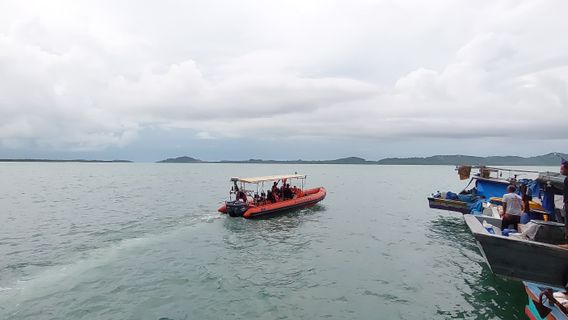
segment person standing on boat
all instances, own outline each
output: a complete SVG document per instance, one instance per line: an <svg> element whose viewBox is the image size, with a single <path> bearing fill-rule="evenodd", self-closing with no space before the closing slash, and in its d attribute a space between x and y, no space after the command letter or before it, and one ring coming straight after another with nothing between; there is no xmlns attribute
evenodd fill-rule
<svg viewBox="0 0 568 320"><path fill-rule="evenodd" d="M568 240L568 161L562 159L562 163L560 169L560 174L564 175L565 176L563 186L563 212L565 228L565 236Z"/></svg>
<svg viewBox="0 0 568 320"><path fill-rule="evenodd" d="M278 201L278 199L280 191L277 185L278 183L279 182L275 181L272 186L271 191L275 201Z"/></svg>
<svg viewBox="0 0 568 320"><path fill-rule="evenodd" d="M523 212L520 219L520 223L523 224L529 223L531 219L536 219L540 220L544 219L540 216L539 218L536 214L531 213L530 204L531 199L532 201L532 194L531 190L527 184L523 183L520 187L520 192L522 199L522 203L523 205L522 210Z"/></svg>
<svg viewBox="0 0 568 320"><path fill-rule="evenodd" d="M502 229L508 228L509 224L513 224L515 229L517 229L520 219L522 212L522 199L519 195L515 193L516 189L515 185L510 185L506 188L508 193L504 195L502 199L503 205L502 225Z"/></svg>

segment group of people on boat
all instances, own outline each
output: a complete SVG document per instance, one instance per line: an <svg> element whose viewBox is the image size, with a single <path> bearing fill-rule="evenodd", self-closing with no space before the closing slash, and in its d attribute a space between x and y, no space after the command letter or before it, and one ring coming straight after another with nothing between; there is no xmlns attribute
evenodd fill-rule
<svg viewBox="0 0 568 320"><path fill-rule="evenodd" d="M458 193L438 192L427 198L431 208L460 212L464 213L464 217L493 273L512 278L524 280L530 303L524 310L530 319L568 319L568 161L562 159L559 172L541 172L525 170L490 168L479 166L480 173L470 180L468 185L475 182L475 187ZM456 168L462 180L470 178L472 166L463 166ZM535 178L516 178L528 173L539 175ZM503 178L502 172L509 172L510 178Z"/></svg>
<svg viewBox="0 0 568 320"><path fill-rule="evenodd" d="M535 274L546 274L546 270L527 270L526 264L519 264L524 268L511 267L512 271L507 271L507 275L523 275L523 279L529 279L524 282L525 288L529 296L529 303L524 311L530 319L567 319L568 315L568 285L566 281L568 274L565 268L554 269L555 273L560 271L559 277L545 278L548 281L556 281L564 284L564 287L548 288L531 282L540 282L543 278L535 278ZM506 194L502 198L502 228L507 228L512 224L517 231L520 225L526 225L532 220L530 203L532 196L526 185L521 185L517 194L515 185L508 185ZM560 173L563 177L561 203L555 203L554 198L551 199L551 206L542 205L547 208L545 217L555 220L564 224L564 243L551 242L545 241L547 243L553 243L562 248L568 249L568 203L568 161L563 159L560 168ZM562 259L559 251L553 251L556 253L542 256L543 261L554 261L550 257L558 257L565 264L566 258ZM499 268L498 261L487 258L492 269ZM486 254L492 248L488 247L482 249ZM551 231L548 236L555 235ZM557 239L561 241L560 234ZM553 239L551 236L548 240Z"/></svg>
<svg viewBox="0 0 568 320"><path fill-rule="evenodd" d="M302 194L301 190L295 186L290 187L290 184L283 180L280 188L278 185L278 181L275 181L270 189L266 193L263 191L259 194L255 192L252 202L256 205L269 203L273 203L285 200L293 199L300 196ZM241 201L246 203L248 200L246 192L244 190L240 190L235 181L233 188L232 186L231 190L236 194L236 200Z"/></svg>
<svg viewBox="0 0 568 320"><path fill-rule="evenodd" d="M262 191L259 197L256 197L259 195L255 195L255 203L259 203L263 204L267 202L273 203L281 201L286 200L292 199L299 196L301 193L300 189L295 186L291 187L283 179L281 188L278 186L278 182L276 180L272 185L271 189L266 192L266 196Z"/></svg>
<svg viewBox="0 0 568 320"><path fill-rule="evenodd" d="M274 182L270 191L273 197L275 198L274 201L292 199L298 195L299 190L296 186L290 187L290 184L286 184L284 180L281 187L278 187L278 182Z"/></svg>
<svg viewBox="0 0 568 320"><path fill-rule="evenodd" d="M522 184L519 189L519 193L516 192L516 186L512 184L507 187L507 193L502 198L502 204L503 210L501 215L503 228L513 225L514 229L518 230L518 223L525 224L532 220L530 205L529 201L532 201L532 195L529 188L526 185ZM564 176L563 203L554 216L557 222L564 223L566 236L568 239L568 217L567 213L568 205L568 161L563 160L560 167L560 174Z"/></svg>

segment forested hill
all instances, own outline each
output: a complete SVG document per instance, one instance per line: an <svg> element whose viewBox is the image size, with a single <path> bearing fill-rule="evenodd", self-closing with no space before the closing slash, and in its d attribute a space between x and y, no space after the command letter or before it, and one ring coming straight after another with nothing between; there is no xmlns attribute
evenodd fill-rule
<svg viewBox="0 0 568 320"><path fill-rule="evenodd" d="M358 157L350 157L331 160L265 160L259 159L237 160L205 161L191 157L185 156L158 161L160 163L240 163L263 164L346 164L385 165L478 165L523 166L555 166L560 164L562 158L568 159L568 154L560 153L550 153L548 154L531 157L507 156L495 156L483 157L463 155L437 155L429 157L393 158L387 158L376 161L371 161Z"/></svg>
<svg viewBox="0 0 568 320"><path fill-rule="evenodd" d="M508 156L496 156L482 157L462 155L437 155L429 157L394 158L388 158L380 160L376 163L386 165L496 165L519 166L555 166L561 164L561 157L563 158L568 159L568 154L560 153L548 153L548 154L530 157Z"/></svg>

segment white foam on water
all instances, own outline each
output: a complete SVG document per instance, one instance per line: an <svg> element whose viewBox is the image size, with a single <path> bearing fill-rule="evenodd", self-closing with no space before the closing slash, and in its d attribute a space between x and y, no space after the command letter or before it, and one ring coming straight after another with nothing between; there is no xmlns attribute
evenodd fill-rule
<svg viewBox="0 0 568 320"><path fill-rule="evenodd" d="M149 247L151 245L162 242L169 242L183 234L187 234L189 230L199 226L200 224L211 223L223 217L219 214L209 214L197 217L193 217L185 221L181 221L182 226L178 228L159 234L148 234L146 237L126 239L106 247L94 249L85 256L79 257L73 263L51 267L35 275L28 279L20 279L15 282L13 286L0 288L0 305L17 307L21 302L50 295L59 292L63 292L72 288L77 284L83 281L88 281L89 277L93 277L93 270L102 266L110 264L124 257L131 256L131 252Z"/></svg>
<svg viewBox="0 0 568 320"><path fill-rule="evenodd" d="M147 237L145 238L136 238L123 240L108 247L100 248L92 250L86 258L80 258L76 262L69 264L51 267L28 279L21 279L16 282L15 286L6 290L0 291L0 304L5 304L2 302L20 301L64 290L74 285L79 278L90 270L112 262L124 253L130 250L142 247L154 241L154 237Z"/></svg>

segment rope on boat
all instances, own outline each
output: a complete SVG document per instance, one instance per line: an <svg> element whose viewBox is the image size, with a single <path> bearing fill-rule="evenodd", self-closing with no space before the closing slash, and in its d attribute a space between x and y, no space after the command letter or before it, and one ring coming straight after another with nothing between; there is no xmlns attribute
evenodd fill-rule
<svg viewBox="0 0 568 320"><path fill-rule="evenodd" d="M553 295L553 290L549 288L547 288L540 293L539 298L539 303L544 306L543 299L545 295L547 299L548 297L549 303L550 303L558 307L564 314L568 315L568 311L567 308L562 305Z"/></svg>

